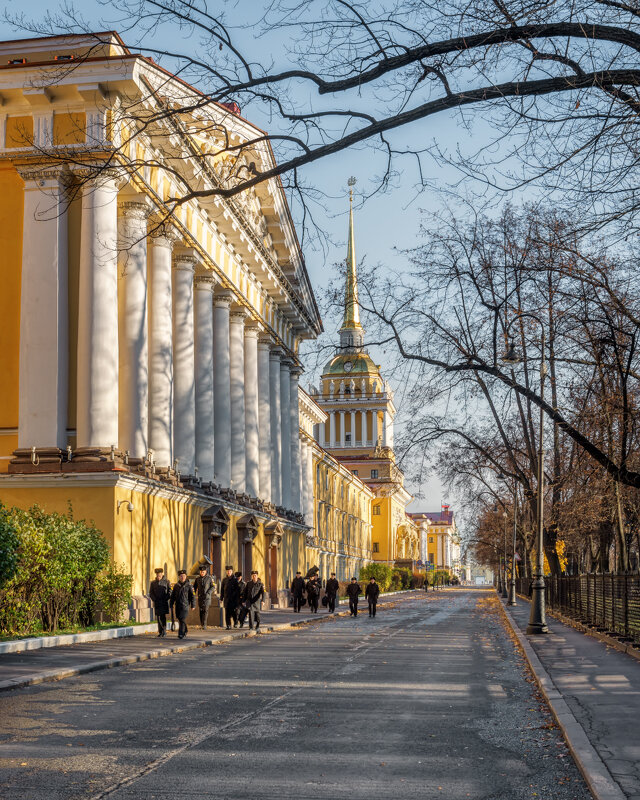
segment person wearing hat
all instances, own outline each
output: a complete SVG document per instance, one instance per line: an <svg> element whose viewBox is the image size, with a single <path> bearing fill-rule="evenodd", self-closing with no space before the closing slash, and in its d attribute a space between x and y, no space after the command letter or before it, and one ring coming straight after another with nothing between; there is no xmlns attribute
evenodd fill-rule
<svg viewBox="0 0 640 800"><path fill-rule="evenodd" d="M244 595L245 589L247 584L243 579L242 572L238 571L234 573L238 583L238 599L239 597L238 605L235 611L234 616L234 627L236 627L239 621L239 615L241 607L241 599Z"/></svg>
<svg viewBox="0 0 640 800"><path fill-rule="evenodd" d="M207 617L212 600L212 596L214 588L214 582L212 577L208 574L206 565L199 566L199 574L194 583L194 590L197 595L199 611L200 621L203 630L207 629Z"/></svg>
<svg viewBox="0 0 640 800"><path fill-rule="evenodd" d="M195 597L192 585L187 579L187 574L185 569L178 571L178 581L173 587L170 600L170 606L175 609L175 615L179 622L178 638L183 639L187 634L188 630L186 620L190 609L195 608Z"/></svg>
<svg viewBox="0 0 640 800"><path fill-rule="evenodd" d="M369 612L369 617L375 618L376 614L376 608L380 590L379 586L373 576L372 576L369 583L366 587L365 593L365 597L368 602Z"/></svg>
<svg viewBox="0 0 640 800"><path fill-rule="evenodd" d="M291 590L293 602L293 609L295 613L299 613L302 605L303 605L303 599L305 588L305 582L300 571L296 571L296 575L291 584Z"/></svg>
<svg viewBox="0 0 640 800"><path fill-rule="evenodd" d="M164 576L164 569L160 567L155 569L155 578L150 585L149 595L153 605L158 627L158 637L164 637L166 634L166 619L169 612L169 603L171 592L171 587L169 582Z"/></svg>
<svg viewBox="0 0 640 800"><path fill-rule="evenodd" d="M226 568L226 577L222 580L220 598L225 610L225 618L226 628L230 630L232 621L235 628L238 624L237 611L241 599L239 582L234 573L233 566L229 565Z"/></svg>
<svg viewBox="0 0 640 800"><path fill-rule="evenodd" d="M339 589L339 583L334 572L332 572L330 578L326 584L325 591L327 599L327 608L329 613L333 613L335 610L337 596Z"/></svg>
<svg viewBox="0 0 640 800"><path fill-rule="evenodd" d="M257 570L251 571L251 579L246 585L243 599L248 608L249 624L251 630L254 626L257 633L260 629L260 614L262 601L264 597L264 587L259 578Z"/></svg>
<svg viewBox="0 0 640 800"><path fill-rule="evenodd" d="M349 607L351 616L357 617L358 611L358 603L359 595L363 593L361 587L357 581L356 577L352 577L350 584L345 588L349 599Z"/></svg>

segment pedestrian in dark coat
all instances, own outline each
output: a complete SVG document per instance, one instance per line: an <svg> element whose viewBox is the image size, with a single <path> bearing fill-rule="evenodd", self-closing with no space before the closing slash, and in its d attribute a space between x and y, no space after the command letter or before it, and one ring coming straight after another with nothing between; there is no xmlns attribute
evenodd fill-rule
<svg viewBox="0 0 640 800"><path fill-rule="evenodd" d="M235 572L235 576L238 581L238 596L239 600L233 616L234 627L237 627L239 620L239 615L246 586L246 583L243 579L242 572L239 571Z"/></svg>
<svg viewBox="0 0 640 800"><path fill-rule="evenodd" d="M350 584L346 588L347 595L349 599L349 607L351 616L357 617L358 611L358 605L359 595L362 594L362 590L356 578L352 577Z"/></svg>
<svg viewBox="0 0 640 800"><path fill-rule="evenodd" d="M224 606L225 612L225 620L226 628L230 630L232 622L237 628L237 610L241 600L240 588L238 580L233 571L233 566L228 565L226 568L226 576L223 580L221 586L221 600Z"/></svg>
<svg viewBox="0 0 640 800"><path fill-rule="evenodd" d="M169 602L171 594L171 586L168 580L164 576L164 572L163 568L155 568L155 580L151 582L150 586L149 595L154 607L154 612L157 620L158 628L158 637L164 637L166 634L166 619L169 612Z"/></svg>
<svg viewBox="0 0 640 800"><path fill-rule="evenodd" d="M194 585L194 590L197 595L199 611L200 621L203 630L207 629L207 618L211 604L214 587L214 582L211 576L207 573L207 569L204 565L199 568L199 575L196 579Z"/></svg>
<svg viewBox="0 0 640 800"><path fill-rule="evenodd" d="M296 575L291 584L291 590L293 601L293 609L295 613L299 613L301 608L305 589L305 582L300 571L296 571Z"/></svg>
<svg viewBox="0 0 640 800"><path fill-rule="evenodd" d="M339 589L339 583L336 577L335 573L331 573L331 577L326 584L325 590L328 602L327 605L328 612L331 613L335 611L336 600Z"/></svg>
<svg viewBox="0 0 640 800"><path fill-rule="evenodd" d="M187 579L187 575L185 570L178 571L178 581L173 587L170 599L170 606L174 608L176 617L179 621L179 625L178 638L185 638L188 632L186 621L190 608L195 608L195 597L192 585Z"/></svg>
<svg viewBox="0 0 640 800"><path fill-rule="evenodd" d="M369 616L375 618L376 614L376 608L380 590L379 586L372 576L369 583L366 587L365 593L365 597L368 602L369 610Z"/></svg>
<svg viewBox="0 0 640 800"><path fill-rule="evenodd" d="M258 576L258 572L254 569L251 573L251 579L246 585L243 599L248 608L249 624L250 630L255 626L256 632L260 631L260 614L262 602L264 595L264 587Z"/></svg>
<svg viewBox="0 0 640 800"><path fill-rule="evenodd" d="M317 613L318 609L318 604L320 592L320 586L317 577L315 575L309 579L306 585L307 602L308 601L311 613Z"/></svg>

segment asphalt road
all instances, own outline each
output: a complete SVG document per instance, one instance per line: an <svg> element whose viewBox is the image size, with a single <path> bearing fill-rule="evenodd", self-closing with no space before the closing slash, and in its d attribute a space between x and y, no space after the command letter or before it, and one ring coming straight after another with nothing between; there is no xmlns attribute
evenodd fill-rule
<svg viewBox="0 0 640 800"><path fill-rule="evenodd" d="M181 795L209 800L289 798L293 800L439 798L588 800L589 794L504 625L489 592L457 590L388 603L375 620L342 618L283 633L276 633L6 693L0 697L0 797L81 800L177 797Z"/></svg>

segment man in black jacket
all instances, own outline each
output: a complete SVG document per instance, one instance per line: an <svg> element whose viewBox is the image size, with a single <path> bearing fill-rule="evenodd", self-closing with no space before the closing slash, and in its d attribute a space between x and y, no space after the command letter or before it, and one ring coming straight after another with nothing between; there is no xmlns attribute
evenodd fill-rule
<svg viewBox="0 0 640 800"><path fill-rule="evenodd" d="M211 604L214 585L212 577L207 573L207 569L205 565L201 565L199 569L199 575L196 579L194 585L194 590L197 595L200 620L203 631L207 629L207 618Z"/></svg>
<svg viewBox="0 0 640 800"><path fill-rule="evenodd" d="M222 580L220 598L225 610L225 620L226 628L230 630L232 621L237 628L237 610L241 599L239 583L233 571L233 566L229 565L226 568L226 577Z"/></svg>
<svg viewBox="0 0 640 800"><path fill-rule="evenodd" d="M356 578L352 577L350 584L345 588L349 599L349 607L351 616L357 617L358 611L358 603L359 595L362 594L362 590Z"/></svg>
<svg viewBox="0 0 640 800"><path fill-rule="evenodd" d="M376 608L380 590L378 585L374 577L370 577L370 583L366 586L365 597L368 602L369 610L369 616L375 618L376 614Z"/></svg>
<svg viewBox="0 0 640 800"><path fill-rule="evenodd" d="M260 614L262 601L264 597L264 587L258 576L258 572L254 569L251 573L251 579L246 585L243 599L248 608L249 624L250 630L255 626L256 632L260 631Z"/></svg>
<svg viewBox="0 0 640 800"><path fill-rule="evenodd" d="M299 613L301 608L305 587L305 582L300 571L296 571L296 575L291 584L291 590L293 602L293 608L294 612Z"/></svg>
<svg viewBox="0 0 640 800"><path fill-rule="evenodd" d="M308 601L311 613L317 613L318 609L318 604L320 592L320 586L317 575L313 575L307 582L306 587L307 601Z"/></svg>
<svg viewBox="0 0 640 800"><path fill-rule="evenodd" d="M327 608L329 613L333 613L335 611L336 599L339 589L339 583L336 578L336 574L332 572L329 580L327 581L325 589L328 602L327 603Z"/></svg>
<svg viewBox="0 0 640 800"><path fill-rule="evenodd" d="M169 611L169 601L171 593L171 587L169 582L164 576L164 572L163 568L155 568L155 580L151 582L150 586L149 595L154 607L154 612L157 620L158 628L158 637L164 637L166 634L166 618Z"/></svg>
<svg viewBox="0 0 640 800"><path fill-rule="evenodd" d="M175 615L179 622L178 638L183 639L187 634L188 630L186 620L190 608L195 608L195 597L191 583L187 579L187 575L185 570L178 571L178 581L173 587L170 600L170 606L175 609Z"/></svg>

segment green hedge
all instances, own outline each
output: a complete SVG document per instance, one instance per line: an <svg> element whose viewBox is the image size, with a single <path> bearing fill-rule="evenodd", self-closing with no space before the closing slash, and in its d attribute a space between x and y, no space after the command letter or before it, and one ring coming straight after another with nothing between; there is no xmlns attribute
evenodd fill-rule
<svg viewBox="0 0 640 800"><path fill-rule="evenodd" d="M0 632L23 635L44 631L50 632L62 627L92 624L96 605L100 599L96 590L96 580L99 573L106 568L110 560L108 544L102 532L89 523L73 519L71 508L67 515L46 512L37 505L27 510L15 508L8 510L0 506Z"/></svg>
<svg viewBox="0 0 640 800"><path fill-rule="evenodd" d="M358 580L368 582L373 576L380 587L380 591L388 591L392 583L392 569L389 565L377 562L372 562L361 568Z"/></svg>

